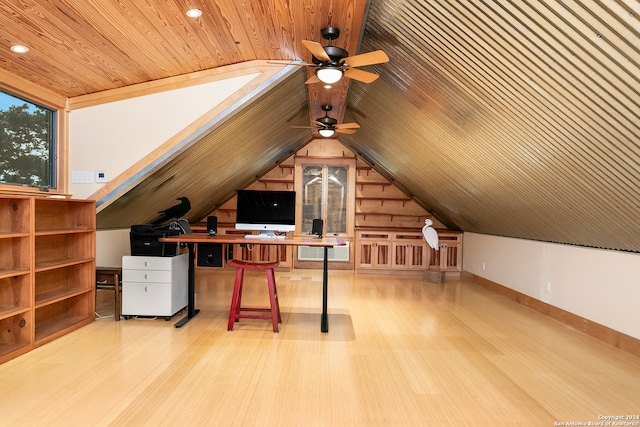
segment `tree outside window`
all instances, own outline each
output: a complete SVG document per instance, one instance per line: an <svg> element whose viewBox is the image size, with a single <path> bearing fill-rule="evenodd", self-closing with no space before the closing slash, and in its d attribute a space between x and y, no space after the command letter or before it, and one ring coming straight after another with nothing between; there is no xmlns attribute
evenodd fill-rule
<svg viewBox="0 0 640 427"><path fill-rule="evenodd" d="M54 125L56 112L41 106L4 92L0 92L0 184L10 184L46 188L55 187L55 138Z"/></svg>

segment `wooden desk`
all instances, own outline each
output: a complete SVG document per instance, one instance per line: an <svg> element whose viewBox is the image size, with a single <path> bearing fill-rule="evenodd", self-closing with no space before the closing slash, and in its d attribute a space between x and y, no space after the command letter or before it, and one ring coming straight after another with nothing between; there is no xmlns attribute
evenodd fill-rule
<svg viewBox="0 0 640 427"><path fill-rule="evenodd" d="M177 328L181 327L197 314L200 311L194 307L195 297L195 250L198 243L240 244L271 245L312 246L320 247L324 247L323 274L323 296L321 320L321 332L328 332L327 298L328 280L328 247L341 246L346 245L344 239L336 237L326 237L322 238L310 237L299 237L280 239L248 239L243 236L233 235L220 235L212 236L202 233L192 233L160 238L158 241L172 243L185 243L188 249L189 255L188 290L188 312L186 316L174 325Z"/></svg>

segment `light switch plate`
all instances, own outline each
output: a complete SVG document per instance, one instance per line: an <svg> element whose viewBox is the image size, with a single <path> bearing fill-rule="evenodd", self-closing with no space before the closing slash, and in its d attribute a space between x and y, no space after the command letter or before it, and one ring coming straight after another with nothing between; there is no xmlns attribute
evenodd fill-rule
<svg viewBox="0 0 640 427"><path fill-rule="evenodd" d="M93 183L93 172L89 171L72 171L71 176L71 182L74 183Z"/></svg>

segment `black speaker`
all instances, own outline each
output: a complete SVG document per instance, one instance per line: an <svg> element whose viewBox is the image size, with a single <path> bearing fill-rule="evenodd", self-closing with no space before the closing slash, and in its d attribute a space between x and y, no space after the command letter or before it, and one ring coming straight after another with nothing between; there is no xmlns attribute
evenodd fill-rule
<svg viewBox="0 0 640 427"><path fill-rule="evenodd" d="M222 244L201 243L197 245L197 266L202 267L222 267L223 263L222 250Z"/></svg>
<svg viewBox="0 0 640 427"><path fill-rule="evenodd" d="M323 223L322 219L313 219L312 226L312 234L319 235L317 236L322 236L323 224Z"/></svg>
<svg viewBox="0 0 640 427"><path fill-rule="evenodd" d="M215 216L211 216L207 217L207 230L209 235L216 235L217 233L217 217Z"/></svg>

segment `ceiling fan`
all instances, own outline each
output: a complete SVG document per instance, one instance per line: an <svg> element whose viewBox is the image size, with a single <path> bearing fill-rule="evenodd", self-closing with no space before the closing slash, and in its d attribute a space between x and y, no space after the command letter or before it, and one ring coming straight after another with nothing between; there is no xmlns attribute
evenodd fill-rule
<svg viewBox="0 0 640 427"><path fill-rule="evenodd" d="M332 105L322 105L321 109L325 112L325 116L317 119L316 120L315 126L292 126L292 128L307 129L316 129L321 136L326 137L330 137L334 135L334 133L353 134L360 126L356 123L348 123L338 124L336 118L329 117L329 113L332 109Z"/></svg>
<svg viewBox="0 0 640 427"><path fill-rule="evenodd" d="M321 34L323 38L329 41L328 46L323 46L315 41L303 40L302 43L312 54L312 64L308 63L298 64L316 67L315 74L304 83L309 84L318 83L333 84L340 80L343 76L366 83L371 83L379 77L377 74L357 69L357 67L388 62L389 58L384 51L380 50L348 57L348 52L343 49L332 45L332 41L338 38L340 33L339 29L332 27L328 27L321 30Z"/></svg>

